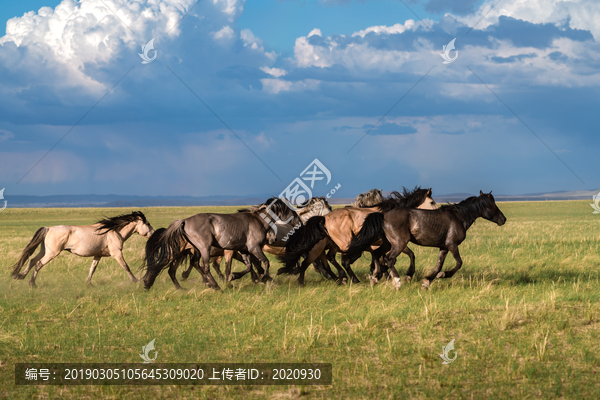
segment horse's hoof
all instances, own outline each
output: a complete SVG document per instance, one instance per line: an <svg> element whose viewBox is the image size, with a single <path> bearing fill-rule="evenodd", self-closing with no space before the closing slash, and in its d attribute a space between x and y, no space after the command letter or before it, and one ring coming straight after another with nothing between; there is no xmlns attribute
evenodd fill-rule
<svg viewBox="0 0 600 400"><path fill-rule="evenodd" d="M398 290L399 290L401 286L401 279L400 277L396 277L394 278L393 279L393 283L397 291Z"/></svg>
<svg viewBox="0 0 600 400"><path fill-rule="evenodd" d="M422 289L427 290L428 290L430 285L430 281L426 279L424 279L422 285Z"/></svg>
<svg viewBox="0 0 600 400"><path fill-rule="evenodd" d="M37 288L37 286L34 282L30 282L29 285L31 288Z"/></svg>
<svg viewBox="0 0 600 400"><path fill-rule="evenodd" d="M355 284L361 283L360 282L360 280L358 278L354 277L352 279L352 283Z"/></svg>
<svg viewBox="0 0 600 400"><path fill-rule="evenodd" d="M379 280L374 276L369 276L369 278L371 286L373 286L377 284L378 284Z"/></svg>
<svg viewBox="0 0 600 400"><path fill-rule="evenodd" d="M136 278L133 278L131 279L132 283L137 283L140 281Z"/></svg>
<svg viewBox="0 0 600 400"><path fill-rule="evenodd" d="M93 288L95 287L92 283L88 281L87 283L86 281L86 286L89 287Z"/></svg>
<svg viewBox="0 0 600 400"><path fill-rule="evenodd" d="M227 279L227 282L230 282L234 280L235 279L233 274L230 274Z"/></svg>
<svg viewBox="0 0 600 400"><path fill-rule="evenodd" d="M299 282L299 287L305 287L305 283L303 282Z"/></svg>
<svg viewBox="0 0 600 400"><path fill-rule="evenodd" d="M406 276L407 283L411 283L412 279L412 277L410 276Z"/></svg>
<svg viewBox="0 0 600 400"><path fill-rule="evenodd" d="M268 281L273 281L273 278L268 275L264 275L266 276L263 276L261 280L262 280L263 283L270 282Z"/></svg>
<svg viewBox="0 0 600 400"><path fill-rule="evenodd" d="M436 277L438 279L444 278L445 277L445 273L446 272L442 271L438 273Z"/></svg>
<svg viewBox="0 0 600 400"><path fill-rule="evenodd" d="M15 278L13 279L20 280L24 280L26 276L26 275L19 273L19 274L12 276Z"/></svg>

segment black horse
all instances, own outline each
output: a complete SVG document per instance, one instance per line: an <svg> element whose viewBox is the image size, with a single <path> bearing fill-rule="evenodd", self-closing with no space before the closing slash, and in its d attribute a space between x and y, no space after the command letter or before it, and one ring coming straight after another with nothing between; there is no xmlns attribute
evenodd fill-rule
<svg viewBox="0 0 600 400"><path fill-rule="evenodd" d="M385 261L392 276L395 287L399 290L400 284L400 278L394 266L397 257L409 242L428 247L436 247L440 249L438 260L433 272L423 280L422 288L427 289L435 278L450 278L462 267L462 260L459 253L458 246L465 240L467 231L477 218L481 217L502 226L506 222L506 218L497 206L491 193L485 194L480 191L480 195L467 198L458 204L446 205L436 210L428 210L397 208L384 213L372 213L365 219L362 229L352 238L351 243L346 255L350 260L355 260L375 242L381 239L383 243L378 250L381 255L388 251ZM456 261L456 266L450 271L442 272L441 270L448 251L451 252ZM415 268L410 268L407 275L411 280ZM376 269L375 276L380 277L380 271Z"/></svg>
<svg viewBox="0 0 600 400"><path fill-rule="evenodd" d="M250 255L254 256L263 264L264 272L261 277L262 281L271 280L269 273L269 262L261 248L267 243L274 243L284 228L300 224L300 219L296 213L288 207L281 199L271 198L266 203L232 214L201 213L185 219L172 222L170 226L155 237L151 237L146 246L146 253L144 283L146 289L150 288L161 271L183 260L183 253L189 251L186 247L188 243L193 247L194 257L201 259L203 272L208 281L207 285L218 290L218 285L210 272L211 247L238 251L242 256L247 267L247 272L253 271ZM275 221L272 216L278 217Z"/></svg>

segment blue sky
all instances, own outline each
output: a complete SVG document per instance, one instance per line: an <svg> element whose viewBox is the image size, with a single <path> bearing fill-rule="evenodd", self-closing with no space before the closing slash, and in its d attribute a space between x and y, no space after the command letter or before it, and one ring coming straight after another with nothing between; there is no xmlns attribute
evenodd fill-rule
<svg viewBox="0 0 600 400"><path fill-rule="evenodd" d="M6 29L0 43L0 187L6 187L6 194L49 194L234 195L281 192L312 160L318 157L342 186L337 196L350 197L374 187L389 190L419 185L433 188L438 194L484 190L512 194L600 188L595 159L600 147L597 133L600 77L600 4L594 1L502 1L492 10L490 1L294 1L204 0L194 7L195 0L141 1L116 0L52 1L35 0L3 5L0 15ZM155 61L141 65L141 46L154 37ZM443 64L442 46L454 39L458 57L451 64Z"/></svg>

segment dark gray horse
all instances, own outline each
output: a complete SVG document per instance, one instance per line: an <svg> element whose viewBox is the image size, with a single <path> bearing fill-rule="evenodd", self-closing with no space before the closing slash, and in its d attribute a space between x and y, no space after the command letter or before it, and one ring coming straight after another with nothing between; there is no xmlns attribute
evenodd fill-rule
<svg viewBox="0 0 600 400"><path fill-rule="evenodd" d="M423 280L423 288L427 289L435 278L450 278L462 267L462 260L459 253L458 246L465 240L467 230L479 217L494 222L500 227L506 222L506 218L497 206L491 193L485 194L480 191L480 195L476 197L470 197L457 204L446 205L436 210L429 210L398 208L382 213L372 213L365 219L361 229L357 235L353 235L349 248L345 254L351 261L359 258L364 250L369 249L372 243L383 240L382 244L378 250L383 254L389 251L385 257L386 262L396 288L400 288L400 278L394 266L397 257L409 242L428 247L436 247L440 249L438 260L433 272ZM442 272L441 270L448 251L451 252L456 261L456 266L450 271ZM412 267L408 274L410 279L415 271ZM376 271L375 275L379 278L380 272Z"/></svg>
<svg viewBox="0 0 600 400"><path fill-rule="evenodd" d="M194 248L193 254L198 254L201 260L203 272L207 279L207 285L218 290L218 285L210 272L210 257L212 247L228 250L238 251L242 256L247 267L247 273L252 271L251 255L255 256L263 265L264 273L260 277L263 282L271 279L269 275L269 261L261 249L267 243L272 244L294 226L300 224L300 219L296 213L288 207L281 199L271 198L267 202L256 207L251 207L232 214L200 213L188 218L174 221L167 229L151 237L146 245L146 255L144 285L146 289L150 288L161 271L171 266L173 262L180 261L188 243Z"/></svg>

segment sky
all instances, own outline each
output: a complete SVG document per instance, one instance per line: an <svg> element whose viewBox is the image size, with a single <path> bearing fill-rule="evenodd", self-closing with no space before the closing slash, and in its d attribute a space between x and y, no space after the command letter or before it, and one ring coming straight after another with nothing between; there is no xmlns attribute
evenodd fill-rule
<svg viewBox="0 0 600 400"><path fill-rule="evenodd" d="M371 188L390 190L418 186L433 188L433 194L466 193L526 194L568 190L594 190L600 188L598 168L600 103L600 2L593 0L460 0L303 0L211 0L82 0L26 0L2 3L0 41L0 188L6 187L5 195L112 194L209 196L220 195L279 194L316 158L330 171L332 182L341 185L335 196L352 197ZM153 38L153 49L146 54L153 61L143 64L142 47ZM450 62L444 63L443 48L454 39L454 49L446 49ZM321 195L330 188L320 185L313 195Z"/></svg>

